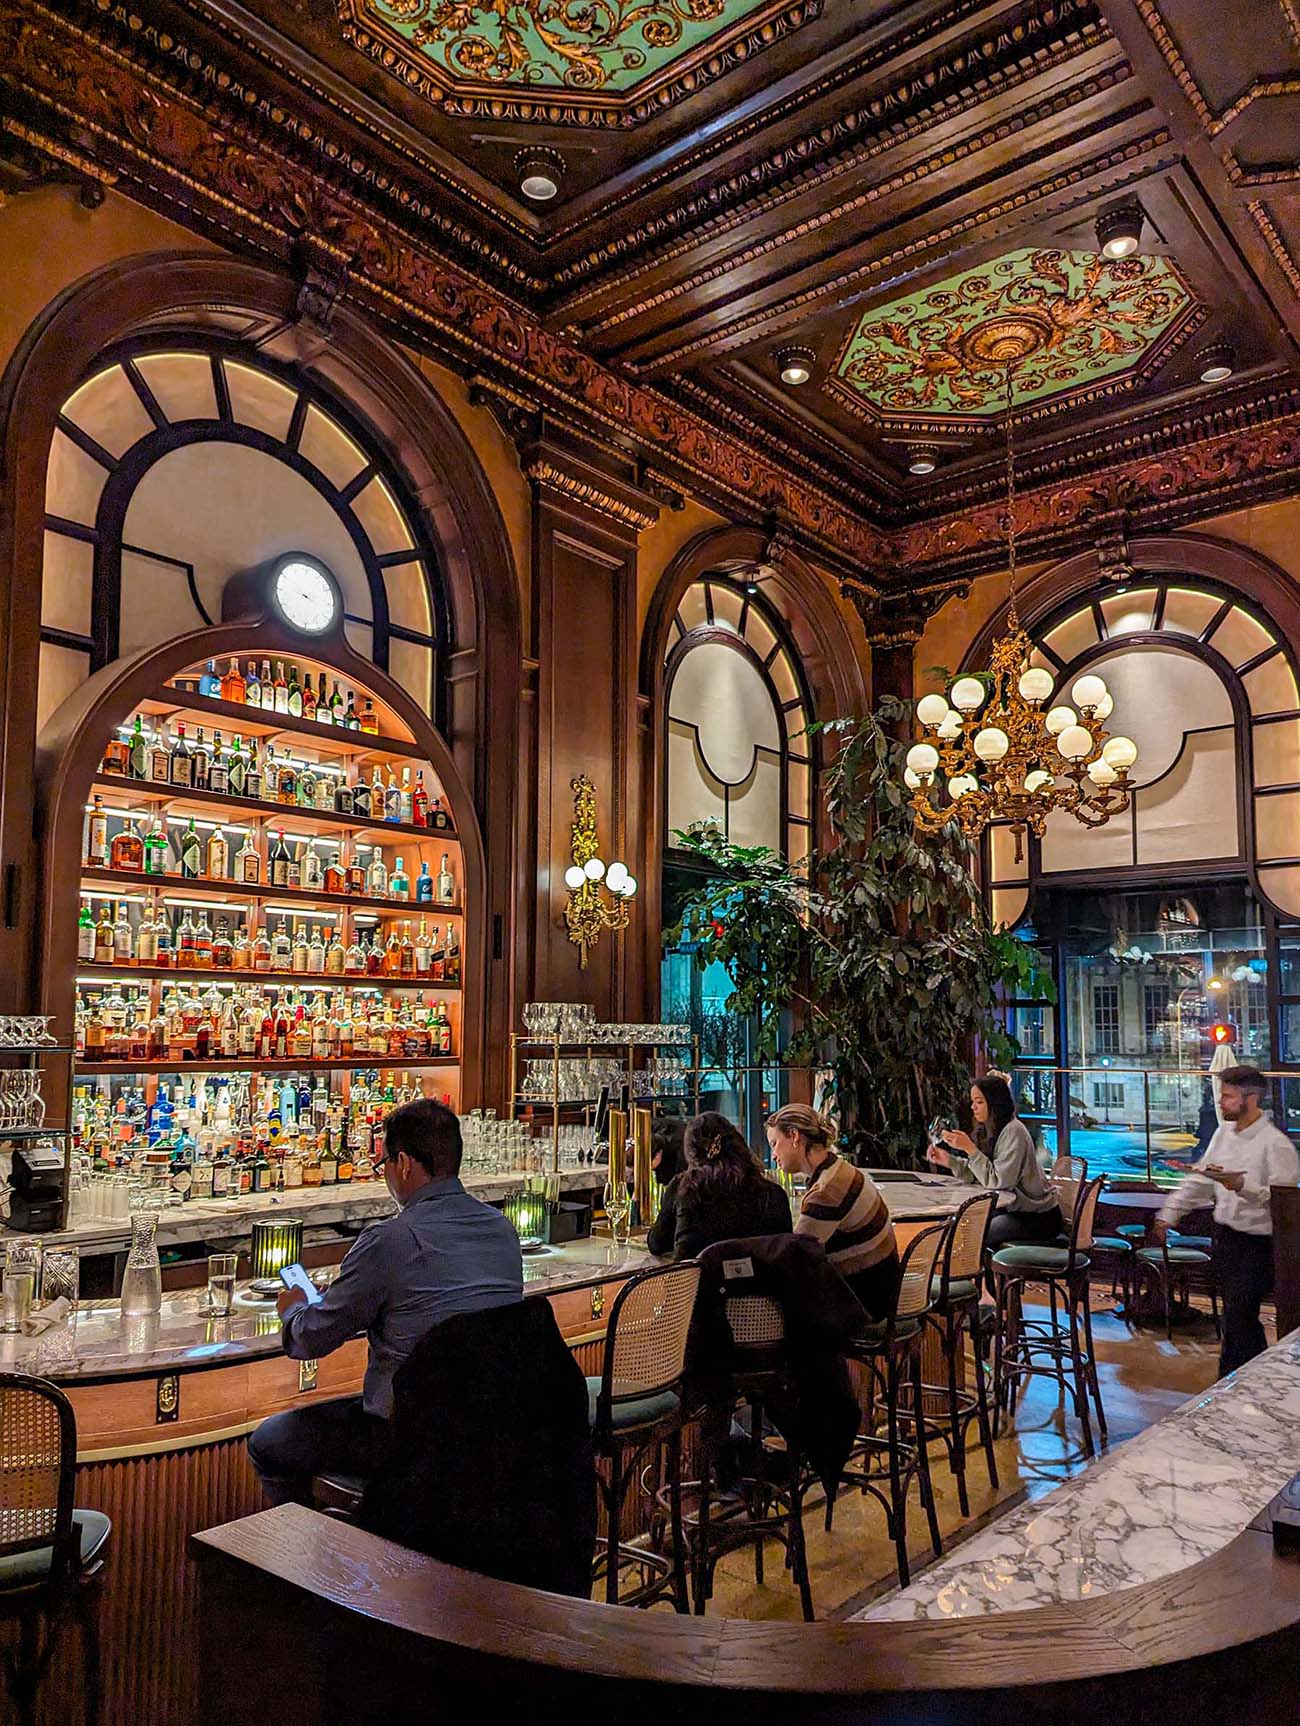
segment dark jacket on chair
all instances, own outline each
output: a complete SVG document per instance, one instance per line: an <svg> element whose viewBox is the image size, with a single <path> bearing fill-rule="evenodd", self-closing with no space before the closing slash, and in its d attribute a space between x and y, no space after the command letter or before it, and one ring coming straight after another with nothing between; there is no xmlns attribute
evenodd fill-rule
<svg viewBox="0 0 1300 1726"><path fill-rule="evenodd" d="M367 1488L360 1521L373 1531L445 1562L495 1578L587 1598L596 1538L596 1498L586 1382L545 1298L528 1298L517 1304L450 1317L427 1332L395 1375L390 1458Z"/></svg>
<svg viewBox="0 0 1300 1726"><path fill-rule="evenodd" d="M790 1206L785 1190L767 1178L716 1196L693 1189L679 1174L664 1190L660 1211L648 1231L646 1246L653 1255L681 1260L696 1257L716 1241L761 1235L788 1235L793 1227Z"/></svg>
<svg viewBox="0 0 1300 1726"><path fill-rule="evenodd" d="M829 1495L833 1495L858 1430L860 1411L848 1377L844 1351L848 1342L869 1328L869 1317L842 1277L828 1262L821 1244L804 1235L758 1237L720 1242L699 1255L703 1273L692 1331L689 1373L701 1396L715 1395L730 1372L735 1354L723 1313L723 1295L767 1296L781 1304L787 1337L783 1353L794 1396L771 1402L768 1411L781 1434L807 1457Z"/></svg>

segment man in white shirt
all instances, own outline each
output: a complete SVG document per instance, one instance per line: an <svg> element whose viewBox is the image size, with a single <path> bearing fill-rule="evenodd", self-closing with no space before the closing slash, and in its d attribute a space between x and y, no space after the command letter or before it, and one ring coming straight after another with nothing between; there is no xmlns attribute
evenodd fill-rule
<svg viewBox="0 0 1300 1726"><path fill-rule="evenodd" d="M1213 1135L1202 1159L1169 1197L1154 1226L1158 1240L1188 1211L1214 1203L1214 1260L1223 1295L1224 1313L1219 1375L1225 1376L1266 1349L1266 1338L1260 1319L1260 1305L1273 1289L1273 1253L1270 1187L1300 1185L1300 1159L1292 1142L1261 1109L1268 1084L1254 1067L1233 1067L1222 1071L1220 1107L1224 1120Z"/></svg>

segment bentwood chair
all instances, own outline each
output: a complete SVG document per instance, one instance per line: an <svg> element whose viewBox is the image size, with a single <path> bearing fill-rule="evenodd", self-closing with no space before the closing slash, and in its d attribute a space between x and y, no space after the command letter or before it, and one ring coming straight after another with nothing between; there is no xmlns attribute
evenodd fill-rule
<svg viewBox="0 0 1300 1726"><path fill-rule="evenodd" d="M1209 1294L1216 1333L1221 1334L1217 1284L1211 1253L1193 1242L1204 1237L1181 1237L1172 1231L1155 1245L1139 1249L1135 1257L1139 1271L1156 1289L1162 1302L1167 1340L1172 1341L1174 1304L1180 1293L1184 1301L1193 1287Z"/></svg>
<svg viewBox="0 0 1300 1726"><path fill-rule="evenodd" d="M797 1394L788 1359L785 1313L779 1301L766 1295L737 1295L719 1292L730 1349L722 1404L706 1411L706 1426L714 1432L739 1430L732 1421L742 1404L747 1431L724 1492L719 1493L711 1442L703 1436L700 1448L700 1473L695 1506L686 1519L692 1554L694 1612L703 1614L712 1589L717 1562L727 1553L753 1546L756 1583L762 1584L764 1542L779 1542L799 1592L803 1617L811 1623L814 1613L803 1529L804 1498L811 1481L800 1448L789 1439L774 1441L765 1414L774 1403L789 1408Z"/></svg>
<svg viewBox="0 0 1300 1726"><path fill-rule="evenodd" d="M943 1440L956 1481L962 1516L969 1515L966 1469L968 1429L973 1419L977 1423L991 1486L999 1485L994 1449L989 1393L979 1328L980 1291L987 1235L997 1201L997 1191L987 1190L965 1201L952 1220L931 1291L932 1303L926 1319L939 1338L947 1371L944 1386L924 1384L927 1429ZM958 1370L966 1334L971 1337L974 1392L958 1388ZM946 1406L942 1415L929 1412L941 1398Z"/></svg>
<svg viewBox="0 0 1300 1726"><path fill-rule="evenodd" d="M846 1353L865 1370L866 1407L862 1426L841 1476L845 1484L855 1483L885 1510L888 1533L895 1545L899 1586L907 1586L910 1576L907 1546L907 1502L913 1476L917 1479L935 1556L941 1556L942 1548L929 1465L921 1362L925 1321L933 1305L936 1269L951 1225L943 1224L921 1230L906 1249L891 1313L852 1343ZM831 1528L834 1505L827 1502L826 1527ZM883 1405L884 1431L880 1431L879 1406Z"/></svg>
<svg viewBox="0 0 1300 1726"><path fill-rule="evenodd" d="M100 1718L101 1686L96 1607L105 1546L112 1526L100 1511L74 1508L77 1424L68 1398L49 1381L17 1374L0 1374L0 1614L18 1622L18 1649L6 1662L5 1678L9 1695L24 1723L36 1721L39 1684L51 1666L65 1613L71 1609L78 1615L83 1643L85 1718L92 1725Z"/></svg>
<svg viewBox="0 0 1300 1726"><path fill-rule="evenodd" d="M1108 1433L1096 1370L1091 1320L1089 1274L1096 1208L1107 1177L1100 1176L1083 1184L1075 1203L1066 1247L1026 1243L1005 1246L991 1256L1000 1319L996 1339L995 1406L1013 1417L1024 1380L1035 1373L1051 1377L1072 1397L1083 1432L1085 1454L1095 1455L1088 1401L1092 1397L1103 1442ZM1028 1284L1044 1284L1050 1292L1050 1321L1025 1320L1023 1293ZM1064 1308L1065 1329L1058 1314L1058 1299Z"/></svg>
<svg viewBox="0 0 1300 1726"><path fill-rule="evenodd" d="M698 1263L688 1261L643 1272L623 1284L610 1310L601 1375L587 1378L591 1429L607 1523L603 1552L598 1550L594 1576L604 1576L606 1601L620 1603L620 1571L631 1566L642 1578L621 1602L627 1605L648 1605L670 1593L677 1611L690 1612L681 1498L681 1443L684 1420L683 1383L688 1337L701 1274ZM621 1541L624 1502L646 1456L662 1450L662 1480L669 1510L669 1554Z"/></svg>

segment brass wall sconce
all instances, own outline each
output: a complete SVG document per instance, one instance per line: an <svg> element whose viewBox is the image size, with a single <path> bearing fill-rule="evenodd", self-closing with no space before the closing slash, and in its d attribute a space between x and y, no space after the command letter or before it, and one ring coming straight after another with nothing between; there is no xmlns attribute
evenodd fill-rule
<svg viewBox="0 0 1300 1726"><path fill-rule="evenodd" d="M580 969L586 969L589 950L596 945L602 930L619 931L629 926L630 902L637 890L637 882L622 861L606 865L598 853L595 788L589 777L582 773L570 782L575 795L571 840L572 863L563 877L569 892L564 914L570 942L580 947Z"/></svg>

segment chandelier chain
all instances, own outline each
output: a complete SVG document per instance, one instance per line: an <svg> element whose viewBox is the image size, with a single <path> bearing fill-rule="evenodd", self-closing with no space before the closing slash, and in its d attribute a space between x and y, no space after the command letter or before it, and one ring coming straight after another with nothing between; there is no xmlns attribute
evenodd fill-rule
<svg viewBox="0 0 1300 1726"><path fill-rule="evenodd" d="M1016 584L1017 574L1017 549L1015 507L1015 459L1013 429L1013 367L1009 362L1006 372L1006 497L1009 585L1008 621L1013 630L1019 627Z"/></svg>

